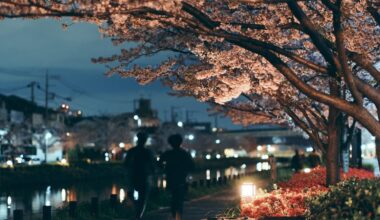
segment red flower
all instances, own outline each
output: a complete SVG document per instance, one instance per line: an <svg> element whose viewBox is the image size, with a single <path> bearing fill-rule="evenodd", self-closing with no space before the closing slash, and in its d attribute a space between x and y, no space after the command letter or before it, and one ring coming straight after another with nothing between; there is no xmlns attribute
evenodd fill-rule
<svg viewBox="0 0 380 220"><path fill-rule="evenodd" d="M312 169L310 173L295 173L289 181L279 183L280 189L261 195L253 199L243 198L241 204L241 215L253 218L258 218L266 216L300 216L305 214L306 210L305 203L305 199L311 197L315 196L327 191L328 189L325 184L326 170L324 167L318 167L313 169ZM342 180L346 180L350 178L356 178L361 179L370 178L374 178L373 173L362 169L350 168L348 173L341 173Z"/></svg>

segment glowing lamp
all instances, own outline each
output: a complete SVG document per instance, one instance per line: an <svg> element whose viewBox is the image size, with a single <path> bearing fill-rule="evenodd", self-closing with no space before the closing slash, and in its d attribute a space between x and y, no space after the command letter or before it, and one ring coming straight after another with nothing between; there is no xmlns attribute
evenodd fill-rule
<svg viewBox="0 0 380 220"><path fill-rule="evenodd" d="M309 168L304 168L303 172L304 170L304 173L310 173L311 171L311 169Z"/></svg>
<svg viewBox="0 0 380 220"><path fill-rule="evenodd" d="M241 186L241 197L244 198L251 197L249 198L255 197L256 193L256 186L252 183L243 183Z"/></svg>

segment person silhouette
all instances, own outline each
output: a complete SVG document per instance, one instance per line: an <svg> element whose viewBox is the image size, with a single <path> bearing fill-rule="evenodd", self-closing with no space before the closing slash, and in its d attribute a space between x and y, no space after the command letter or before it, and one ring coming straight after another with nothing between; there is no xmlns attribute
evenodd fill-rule
<svg viewBox="0 0 380 220"><path fill-rule="evenodd" d="M146 149L145 146L148 136L145 132L139 132L137 135L137 145L129 150L127 152L125 163L127 170L129 190L128 189L129 196L132 200L134 204L136 216L136 219L142 219L146 206L151 179L151 177L154 172L154 163L153 156L150 150Z"/></svg>
<svg viewBox="0 0 380 220"><path fill-rule="evenodd" d="M315 150L314 147L312 152L308 157L308 161L311 168L314 168L321 165L321 160L319 155L317 154L316 149Z"/></svg>
<svg viewBox="0 0 380 220"><path fill-rule="evenodd" d="M302 160L301 162L301 157L299 153L299 151L297 148L295 151L295 155L292 157L291 162L291 168L295 170L295 172L299 172L303 167Z"/></svg>
<svg viewBox="0 0 380 220"><path fill-rule="evenodd" d="M171 213L173 218L177 220L182 219L183 207L184 198L187 190L186 179L187 175L193 170L194 164L192 159L189 153L184 150L181 146L183 140L181 134L176 134L169 136L168 141L173 149L169 150L165 152L160 156L159 165L162 167L164 167L167 180L167 187L171 194Z"/></svg>

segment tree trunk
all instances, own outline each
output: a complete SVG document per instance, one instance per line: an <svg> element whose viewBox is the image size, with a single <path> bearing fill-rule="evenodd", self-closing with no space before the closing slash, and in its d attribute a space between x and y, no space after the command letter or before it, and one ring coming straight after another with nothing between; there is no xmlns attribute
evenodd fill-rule
<svg viewBox="0 0 380 220"><path fill-rule="evenodd" d="M341 127L340 122L341 113L338 110L330 108L329 118L328 133L329 134L328 141L327 157L326 164L326 182L327 186L332 185L338 183L340 178L339 173L339 155L340 149L339 151L340 141L340 131Z"/></svg>
<svg viewBox="0 0 380 220"><path fill-rule="evenodd" d="M380 137L376 136L375 141L376 156L378 161L379 168L380 170ZM380 106L378 105L376 105L377 110L378 120L380 120Z"/></svg>
<svg viewBox="0 0 380 220"><path fill-rule="evenodd" d="M380 138L376 137L375 141L376 149L376 155L378 162L378 163L380 169Z"/></svg>
<svg viewBox="0 0 380 220"><path fill-rule="evenodd" d="M341 141L341 134L343 126L343 119L341 111L331 106L329 107L328 124L328 141L326 171L326 186L333 185L339 182L340 178L339 167L340 147ZM330 94L334 95L339 96L340 92L339 91L339 86L336 81L331 80L330 83Z"/></svg>

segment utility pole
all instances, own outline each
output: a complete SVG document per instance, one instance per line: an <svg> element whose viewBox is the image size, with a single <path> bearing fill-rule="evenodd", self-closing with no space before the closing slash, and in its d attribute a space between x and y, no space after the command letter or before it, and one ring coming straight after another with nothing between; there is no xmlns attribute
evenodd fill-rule
<svg viewBox="0 0 380 220"><path fill-rule="evenodd" d="M28 87L32 88L31 89L31 100L32 104L35 104L35 87L37 83L38 82L32 81L29 85L28 83Z"/></svg>
<svg viewBox="0 0 380 220"><path fill-rule="evenodd" d="M49 91L48 93L49 87L49 80L48 71L46 71L45 78L45 123L47 126L48 118L48 107Z"/></svg>
<svg viewBox="0 0 380 220"><path fill-rule="evenodd" d="M214 124L217 129L218 127L218 115L215 115L214 118Z"/></svg>
<svg viewBox="0 0 380 220"><path fill-rule="evenodd" d="M172 123L175 123L177 119L177 115L178 116L175 110L175 109L179 108L177 107L171 106L171 119Z"/></svg>

